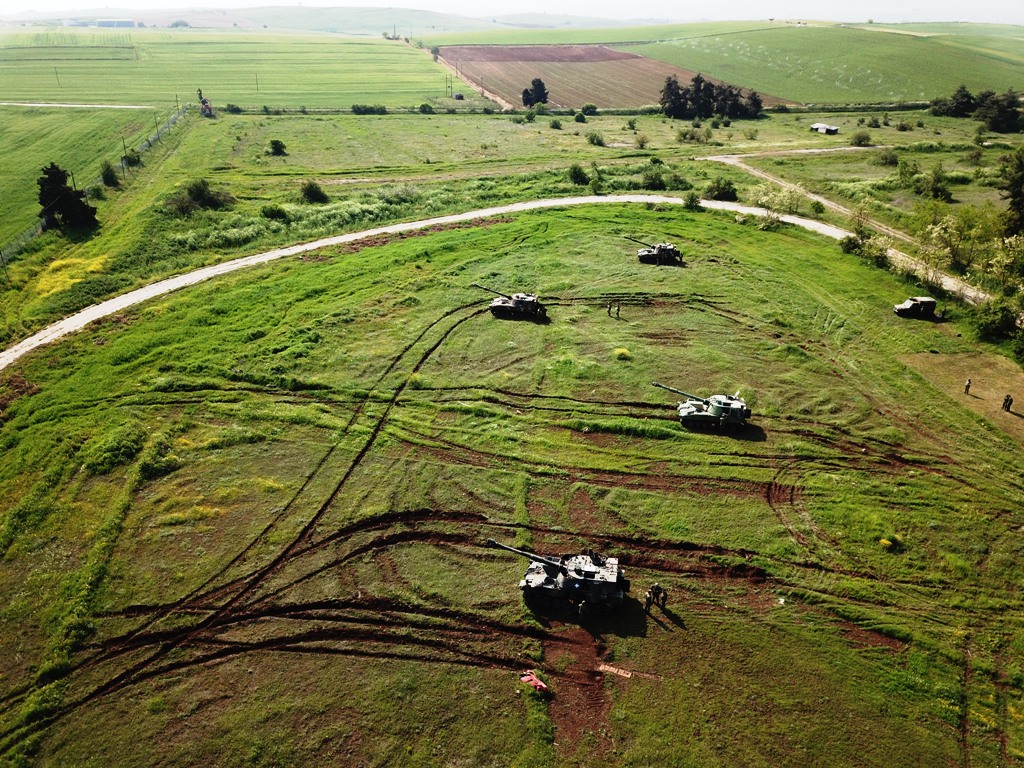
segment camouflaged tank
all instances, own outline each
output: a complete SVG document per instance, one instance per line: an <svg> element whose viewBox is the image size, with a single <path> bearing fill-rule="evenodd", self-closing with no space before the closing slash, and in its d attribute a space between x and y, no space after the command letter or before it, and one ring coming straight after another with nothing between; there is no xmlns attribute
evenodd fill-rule
<svg viewBox="0 0 1024 768"><path fill-rule="evenodd" d="M687 399L678 403L677 410L680 422L683 426L694 428L710 427L723 428L732 426L743 427L751 414L751 410L737 392L734 396L719 394L704 398L652 381L652 385L683 395Z"/></svg>
<svg viewBox="0 0 1024 768"><path fill-rule="evenodd" d="M496 317L504 319L525 319L537 321L545 321L547 317L546 309L536 295L524 293L505 294L473 282L473 286L497 295L490 303L490 312Z"/></svg>
<svg viewBox="0 0 1024 768"><path fill-rule="evenodd" d="M486 546L505 550L529 559L530 564L519 585L527 604L536 608L571 610L582 615L612 611L622 605L630 584L617 558L600 555L592 550L577 555L545 556L519 549L488 539Z"/></svg>
<svg viewBox="0 0 1024 768"><path fill-rule="evenodd" d="M667 243L650 244L632 237L624 236L624 238L646 247L637 250L638 260L643 263L661 265L682 265L683 261L681 254L675 245Z"/></svg>

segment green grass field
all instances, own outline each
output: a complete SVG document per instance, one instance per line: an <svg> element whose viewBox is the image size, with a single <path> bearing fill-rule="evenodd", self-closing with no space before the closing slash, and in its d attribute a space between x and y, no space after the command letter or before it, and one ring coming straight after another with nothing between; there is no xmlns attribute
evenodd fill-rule
<svg viewBox="0 0 1024 768"><path fill-rule="evenodd" d="M33 747L42 765L121 757L148 764L154 744L174 762L225 762L250 753L255 764L296 764L344 754L350 762L414 765L431 753L476 762L500 749L521 766L605 756L613 764L657 763L681 754L700 764L844 763L926 755L929 762L956 761L966 748L981 763L1020 743L1016 596L1020 481L1010 458L1024 427L996 409L998 363L983 377L975 346L947 326L906 325L886 308L908 289L813 236L788 230L769 235L724 216L633 208L553 211L262 268L156 301L85 332L17 366L20 395L5 407L0 490L11 505L3 530L4 656L22 659L4 678L4 750ZM646 620L637 602L578 636L569 624L524 621L515 584L523 564L479 547L488 535L510 541L519 531L545 551L596 543L624 558L637 585L658 579L672 590L671 613ZM672 396L649 387L654 378L700 391L743 390L757 414L744 434L689 433L672 420ZM549 326L494 320L472 282L538 290L551 305ZM682 243L686 269L644 267L619 235L651 233ZM538 649L557 698L537 713L515 690L526 647ZM606 664L647 676L588 687L576 670L595 641ZM964 400L943 376L975 372L977 398ZM64 670L59 684L24 686L47 660ZM580 738L553 746L536 717ZM68 641L87 636L82 650L65 660ZM587 718L572 713L573 696L589 702ZM16 573L33 573L31 594L21 591ZM605 316L608 298L621 303L621 319ZM130 711L133 727L104 731ZM485 730L474 727L482 711L494 716Z"/></svg>
<svg viewBox="0 0 1024 768"><path fill-rule="evenodd" d="M892 304L932 289L842 253L834 241L788 225L765 232L755 219L669 207L605 204L521 213L325 249L224 276L120 312L0 370L0 766L108 765L659 766L1013 765L1024 761L1024 625L1020 592L1024 419L998 407L1004 393L1021 393L1021 369L998 349L975 342L967 309L950 300L945 324L897 319ZM3 347L74 310L162 277L285 244L512 201L643 189L655 175L678 197L727 177L748 202L762 180L704 158L710 154L768 152L748 163L900 226L921 198L887 184L879 150L792 155L794 149L844 149L869 113L780 114L712 129L708 144L680 142L681 123L654 116L594 115L585 123L443 111L439 114L189 114L121 185L96 202L102 227L90 236L43 235L13 259L0 279ZM0 152L18 162L0 211L31 221L36 170L51 160L85 173L117 155L122 131L144 136L153 113L0 109ZM516 588L526 562L483 546L488 537L554 554L591 547L620 557L634 586L620 613L586 618L530 612ZM927 169L934 160L957 174L956 200L1001 205L991 179L1014 137L976 148L976 122L895 111L870 137ZM174 59L176 31L60 32L0 53L45 75L44 47L68 65ZM653 380L703 395L740 390L755 413L745 431L688 431L675 418L676 397ZM496 320L476 284L541 294L550 324ZM226 39L249 57L252 39L182 30L181 72ZM679 245L685 268L643 266L629 237ZM172 203L197 178L230 201L224 208L178 213ZM278 81L313 82L284 36L273 36ZM405 50L414 72L435 67L426 53L380 41L364 43L384 55ZM654 580L670 589L668 609L644 615L642 593ZM538 668L555 693L544 701L518 681L521 669ZM388 103L386 70L366 76L367 103ZM86 101L96 82L84 74L60 100ZM329 200L304 203L300 187L315 180ZM835 137L807 131L817 119L841 126ZM570 182L574 162L592 183Z"/></svg>
<svg viewBox="0 0 1024 768"><path fill-rule="evenodd" d="M871 103L926 101L950 93L960 83L976 92L987 88L1001 93L1021 81L1023 63L1018 50L1013 54L1014 43L998 38L922 37L848 28L787 27L716 36L704 36L629 46L630 51L705 73L710 76L806 104ZM1006 48L1006 53L994 51L994 44Z"/></svg>
<svg viewBox="0 0 1024 768"><path fill-rule="evenodd" d="M426 53L399 41L370 40L304 33L253 33L221 31L135 29L115 35L83 29L72 32L7 32L0 36L0 84L5 100L67 102L73 97L85 103L141 104L166 108L182 102L194 102L197 87L220 109L230 102L247 108L317 108L348 109L354 104L382 104L389 107L414 107L445 94L445 71Z"/></svg>

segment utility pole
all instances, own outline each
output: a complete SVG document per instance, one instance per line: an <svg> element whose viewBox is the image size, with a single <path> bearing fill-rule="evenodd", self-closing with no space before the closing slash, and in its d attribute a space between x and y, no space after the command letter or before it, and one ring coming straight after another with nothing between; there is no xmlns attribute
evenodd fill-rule
<svg viewBox="0 0 1024 768"><path fill-rule="evenodd" d="M54 67L54 71L57 82L58 88L62 87L59 79L59 75L56 67Z"/></svg>
<svg viewBox="0 0 1024 768"><path fill-rule="evenodd" d="M256 73L255 75L256 85L256 89L258 93L260 89L259 87L258 74L258 73Z"/></svg>
<svg viewBox="0 0 1024 768"><path fill-rule="evenodd" d="M9 285L13 285L11 280L7 268L7 259L4 253L2 248L0 248L0 264L3 268L4 274Z"/></svg>

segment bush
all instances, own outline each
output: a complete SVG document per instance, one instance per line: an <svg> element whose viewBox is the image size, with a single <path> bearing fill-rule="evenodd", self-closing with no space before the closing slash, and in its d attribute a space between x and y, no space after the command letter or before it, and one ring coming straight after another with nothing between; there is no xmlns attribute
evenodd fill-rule
<svg viewBox="0 0 1024 768"><path fill-rule="evenodd" d="M660 171L654 170L648 170L643 175L641 184L643 189L655 191L666 190L666 185L665 181Z"/></svg>
<svg viewBox="0 0 1024 768"><path fill-rule="evenodd" d="M574 117L574 121L578 123L587 123L586 116L581 112L577 112Z"/></svg>
<svg viewBox="0 0 1024 768"><path fill-rule="evenodd" d="M735 185L732 181L721 177L717 177L710 182L705 192L706 197L713 200L726 201L738 201L738 194Z"/></svg>
<svg viewBox="0 0 1024 768"><path fill-rule="evenodd" d="M328 195L317 182L310 180L303 183L301 190L302 197L308 203L320 204L328 202Z"/></svg>
<svg viewBox="0 0 1024 768"><path fill-rule="evenodd" d="M598 114L598 109L596 105L592 103L585 103L581 108L581 113L585 115L592 116Z"/></svg>
<svg viewBox="0 0 1024 768"><path fill-rule="evenodd" d="M228 103L225 107L225 111L230 114L241 114L244 110L239 106L232 103Z"/></svg>
<svg viewBox="0 0 1024 768"><path fill-rule="evenodd" d="M233 200L230 194L213 190L206 179L189 180L184 189L172 196L169 202L170 209L180 215L188 215L199 209L220 209L229 205Z"/></svg>
<svg viewBox="0 0 1024 768"><path fill-rule="evenodd" d="M894 167L899 165L899 159L895 151L891 148L884 148L879 154L877 158L878 164L884 166L890 166Z"/></svg>
<svg viewBox="0 0 1024 768"><path fill-rule="evenodd" d="M432 105L428 103L422 103L418 109L421 114L435 114L435 111Z"/></svg>
<svg viewBox="0 0 1024 768"><path fill-rule="evenodd" d="M649 139L647 135L642 133L640 133L635 136L634 141L636 148L641 150L646 149L649 143Z"/></svg>
<svg viewBox="0 0 1024 768"><path fill-rule="evenodd" d="M140 166L142 161L140 153L136 149L132 148L127 150L125 154L121 158L123 163L129 166Z"/></svg>
<svg viewBox="0 0 1024 768"><path fill-rule="evenodd" d="M597 146L605 146L605 142L603 137L601 133L595 132L589 132L586 137L587 141L592 145Z"/></svg>
<svg viewBox="0 0 1024 768"><path fill-rule="evenodd" d="M386 107L382 105L372 105L354 104L351 109L353 114L358 115L386 115L387 111Z"/></svg>
<svg viewBox="0 0 1024 768"><path fill-rule="evenodd" d="M274 156L284 156L287 154L284 142L278 139L274 139L270 141L270 154Z"/></svg>
<svg viewBox="0 0 1024 768"><path fill-rule="evenodd" d="M115 168L108 160L104 160L101 164L101 179L104 185L111 187L118 187L120 182Z"/></svg>
<svg viewBox="0 0 1024 768"><path fill-rule="evenodd" d="M552 119L549 124L550 128L556 130L561 130L562 126L560 120L556 119Z"/></svg>
<svg viewBox="0 0 1024 768"><path fill-rule="evenodd" d="M695 211L701 209L701 199L699 194L696 191L692 190L687 192L684 198L684 207L688 210Z"/></svg>
<svg viewBox="0 0 1024 768"><path fill-rule="evenodd" d="M866 131L858 131L853 134L851 138L851 145L858 147L866 147L872 145L870 134Z"/></svg>
<svg viewBox="0 0 1024 768"><path fill-rule="evenodd" d="M288 221L288 214L280 205L274 204L263 205L261 209L261 215L265 218L273 220L279 220Z"/></svg>
<svg viewBox="0 0 1024 768"><path fill-rule="evenodd" d="M575 185L580 186L586 185L590 182L590 178L584 169L578 164L578 163L571 166L568 173L570 182Z"/></svg>

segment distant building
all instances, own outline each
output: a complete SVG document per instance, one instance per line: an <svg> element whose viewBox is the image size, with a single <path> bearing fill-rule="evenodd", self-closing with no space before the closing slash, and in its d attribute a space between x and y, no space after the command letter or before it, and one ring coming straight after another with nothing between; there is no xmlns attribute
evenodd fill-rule
<svg viewBox="0 0 1024 768"><path fill-rule="evenodd" d="M131 19L97 19L94 24L98 27L136 27L136 22Z"/></svg>
<svg viewBox="0 0 1024 768"><path fill-rule="evenodd" d="M839 127L821 123L815 123L810 126L810 130L829 135L834 135L839 133Z"/></svg>

